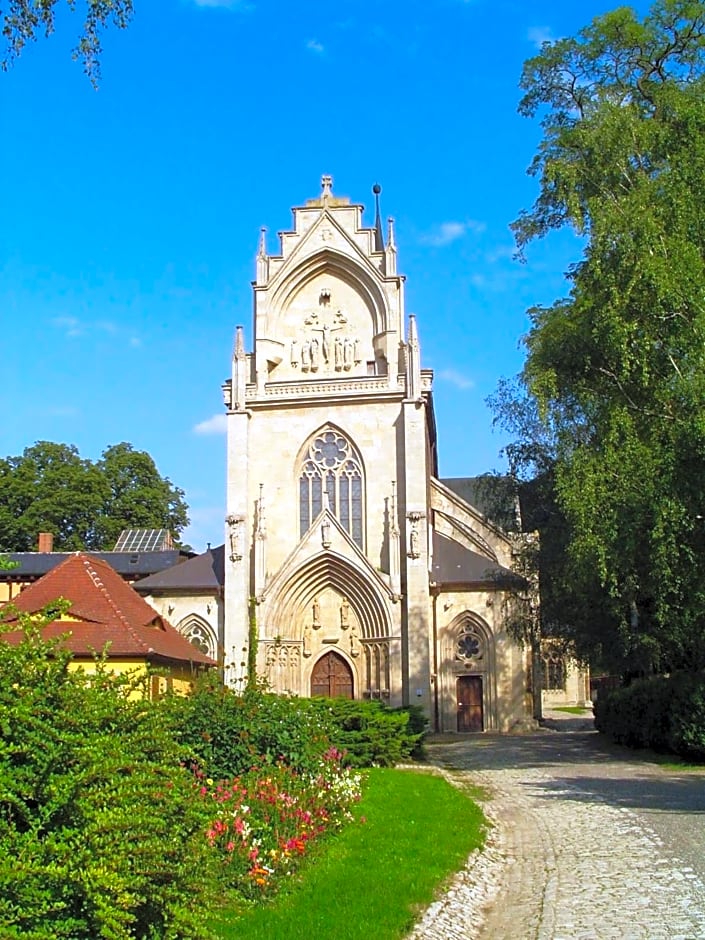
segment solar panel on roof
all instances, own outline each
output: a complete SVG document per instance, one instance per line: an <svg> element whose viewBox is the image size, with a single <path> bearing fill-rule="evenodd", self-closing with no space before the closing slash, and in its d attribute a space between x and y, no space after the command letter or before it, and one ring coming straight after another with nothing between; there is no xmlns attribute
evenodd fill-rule
<svg viewBox="0 0 705 940"><path fill-rule="evenodd" d="M174 547L171 535L167 529L125 529L121 533L113 550L117 552L141 552L170 550Z"/></svg>

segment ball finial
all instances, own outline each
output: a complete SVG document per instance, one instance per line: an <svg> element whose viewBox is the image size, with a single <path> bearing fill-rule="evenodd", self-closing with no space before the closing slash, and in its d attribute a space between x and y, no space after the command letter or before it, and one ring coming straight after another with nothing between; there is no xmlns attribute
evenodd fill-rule
<svg viewBox="0 0 705 940"><path fill-rule="evenodd" d="M372 188L372 190L373 194L378 195L380 194L382 190L380 185L377 183L375 183Z"/></svg>

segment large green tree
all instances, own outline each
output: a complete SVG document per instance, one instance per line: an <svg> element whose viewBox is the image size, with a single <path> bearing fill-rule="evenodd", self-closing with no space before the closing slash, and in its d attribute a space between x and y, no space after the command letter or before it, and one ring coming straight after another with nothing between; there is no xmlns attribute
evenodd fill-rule
<svg viewBox="0 0 705 940"><path fill-rule="evenodd" d="M160 475L151 456L124 442L107 448L97 462L81 458L76 446L42 441L24 450L22 455L0 459L0 553L35 550L38 532L47 531L55 536L55 550L111 550L122 528L166 528L177 538L188 523L188 509L182 490Z"/></svg>
<svg viewBox="0 0 705 940"><path fill-rule="evenodd" d="M553 441L556 496L570 527L568 548L575 586L597 578L603 590L604 609L583 620L583 640L626 670L645 671L705 665L705 328L705 2L658 0L642 21L626 6L596 19L575 37L548 44L524 66L522 113L542 113L544 135L531 169L541 182L538 200L514 225L519 247L564 225L585 237L583 258L570 270L570 295L549 307L532 309L522 381Z"/></svg>

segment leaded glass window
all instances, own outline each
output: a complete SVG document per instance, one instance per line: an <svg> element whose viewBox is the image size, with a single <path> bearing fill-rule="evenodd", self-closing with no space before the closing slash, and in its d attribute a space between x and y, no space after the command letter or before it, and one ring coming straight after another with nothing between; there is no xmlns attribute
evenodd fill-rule
<svg viewBox="0 0 705 940"><path fill-rule="evenodd" d="M361 462L355 449L349 441L337 431L327 430L316 437L308 447L299 478L299 509L301 538L306 533L322 509L322 493L326 491L329 509L338 519L359 547L363 548L363 488Z"/></svg>

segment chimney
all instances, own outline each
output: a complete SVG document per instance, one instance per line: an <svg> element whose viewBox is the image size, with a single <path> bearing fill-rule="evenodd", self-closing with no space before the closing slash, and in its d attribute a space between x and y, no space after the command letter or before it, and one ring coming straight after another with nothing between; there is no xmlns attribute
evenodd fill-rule
<svg viewBox="0 0 705 940"><path fill-rule="evenodd" d="M53 550L53 534L48 532L40 532L38 536L38 553L51 553Z"/></svg>

